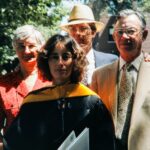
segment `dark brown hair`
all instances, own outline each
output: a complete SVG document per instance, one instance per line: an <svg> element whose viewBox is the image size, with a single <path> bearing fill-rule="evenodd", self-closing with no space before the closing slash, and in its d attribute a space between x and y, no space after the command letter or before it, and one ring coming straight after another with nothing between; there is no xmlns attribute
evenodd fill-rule
<svg viewBox="0 0 150 150"><path fill-rule="evenodd" d="M51 81L53 79L49 68L48 61L49 57L52 53L58 44L60 44L69 51L71 52L74 60L74 64L71 76L71 82L74 83L78 82L82 80L83 74L86 68L87 64L87 60L84 52L81 48L71 37L64 35L57 34L49 38L44 47L44 48L43 52L39 53L38 58L38 67L40 70L43 76L47 79Z"/></svg>
<svg viewBox="0 0 150 150"><path fill-rule="evenodd" d="M89 23L89 25L92 31L96 32L97 30L95 23Z"/></svg>

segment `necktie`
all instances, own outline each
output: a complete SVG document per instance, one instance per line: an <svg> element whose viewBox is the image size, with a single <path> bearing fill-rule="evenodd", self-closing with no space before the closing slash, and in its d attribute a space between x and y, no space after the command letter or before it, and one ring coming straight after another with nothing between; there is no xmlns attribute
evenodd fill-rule
<svg viewBox="0 0 150 150"><path fill-rule="evenodd" d="M85 72L83 78L81 82L82 83L87 86L88 86L88 74L89 73Z"/></svg>
<svg viewBox="0 0 150 150"><path fill-rule="evenodd" d="M130 124L130 118L132 107L132 98L133 88L132 77L129 71L128 70L130 69L131 65L127 65L127 63L123 68L122 75L120 83L120 87L118 95L118 106L117 117L117 121L116 134L117 138L121 140L122 143L127 143L127 139L128 131Z"/></svg>

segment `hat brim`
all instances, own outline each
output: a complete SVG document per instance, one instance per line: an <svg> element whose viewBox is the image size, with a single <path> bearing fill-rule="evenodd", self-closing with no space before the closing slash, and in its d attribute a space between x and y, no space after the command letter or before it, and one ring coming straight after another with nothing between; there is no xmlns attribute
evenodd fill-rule
<svg viewBox="0 0 150 150"><path fill-rule="evenodd" d="M76 20L69 22L60 26L61 29L67 32L69 32L69 28L67 28L71 25L81 24L86 23L94 23L96 27L96 32L100 32L104 27L104 24L101 22L96 21L82 20Z"/></svg>

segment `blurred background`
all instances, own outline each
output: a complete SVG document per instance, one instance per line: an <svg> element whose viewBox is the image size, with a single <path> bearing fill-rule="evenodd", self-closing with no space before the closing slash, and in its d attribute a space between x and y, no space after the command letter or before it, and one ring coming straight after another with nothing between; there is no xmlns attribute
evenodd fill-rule
<svg viewBox="0 0 150 150"><path fill-rule="evenodd" d="M103 31L97 34L93 42L93 45L96 50L101 51L108 53L112 53L118 55L117 49L112 37L113 28L113 24L115 20L115 17L118 11L124 8L132 8L139 11L144 12L142 13L146 16L148 31L150 26L150 0L6 0L0 0L0 74L4 74L12 71L17 66L18 62L14 51L11 43L13 36L13 31L18 27L25 24L29 24L34 25L42 32L46 39L52 35L56 33L61 32L59 27L62 23L67 22L68 16L74 4L81 3L86 4L92 8L96 20L102 21L105 25ZM150 34L146 40L143 45L143 50L148 51L150 50L150 43L149 45L150 38Z"/></svg>

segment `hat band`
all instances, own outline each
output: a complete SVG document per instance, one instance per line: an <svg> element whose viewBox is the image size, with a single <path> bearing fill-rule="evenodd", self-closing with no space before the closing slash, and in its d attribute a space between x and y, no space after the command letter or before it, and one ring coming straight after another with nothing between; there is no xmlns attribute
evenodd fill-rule
<svg viewBox="0 0 150 150"><path fill-rule="evenodd" d="M96 21L92 19L83 18L79 18L77 19L72 19L67 22L69 22L79 20L83 20L92 21Z"/></svg>

